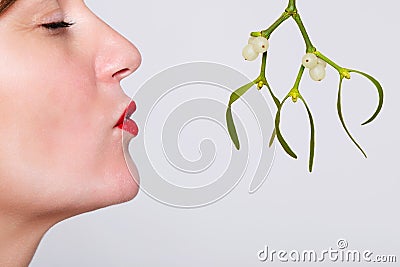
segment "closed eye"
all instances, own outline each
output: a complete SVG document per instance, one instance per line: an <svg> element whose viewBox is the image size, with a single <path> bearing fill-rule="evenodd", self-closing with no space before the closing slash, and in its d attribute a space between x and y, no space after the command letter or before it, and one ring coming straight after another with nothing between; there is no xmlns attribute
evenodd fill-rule
<svg viewBox="0 0 400 267"><path fill-rule="evenodd" d="M71 23L63 21L58 21L60 22L55 22L43 24L41 26L49 30L56 30L58 29L71 27L74 23Z"/></svg>

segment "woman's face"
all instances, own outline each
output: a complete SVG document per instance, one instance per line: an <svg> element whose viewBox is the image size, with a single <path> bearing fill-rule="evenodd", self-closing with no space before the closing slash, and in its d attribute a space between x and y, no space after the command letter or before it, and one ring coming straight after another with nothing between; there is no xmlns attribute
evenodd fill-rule
<svg viewBox="0 0 400 267"><path fill-rule="evenodd" d="M137 69L141 61L140 53L132 44L99 19L87 8L82 0L19 0L0 16L0 182L0 209L4 213L17 213L34 215L57 214L67 216L130 200L137 194L138 188L132 176L127 167L124 156L122 140L122 130L115 126L131 100L125 95L120 86L120 81Z"/></svg>

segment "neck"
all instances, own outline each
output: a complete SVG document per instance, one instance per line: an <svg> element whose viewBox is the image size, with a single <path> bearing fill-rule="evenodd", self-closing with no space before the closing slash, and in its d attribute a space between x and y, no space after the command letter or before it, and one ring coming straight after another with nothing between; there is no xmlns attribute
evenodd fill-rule
<svg viewBox="0 0 400 267"><path fill-rule="evenodd" d="M44 223L39 220L33 220L29 221L5 215L0 213L0 266L5 267L24 267L28 266L32 259L41 239L51 226L50 224Z"/></svg>

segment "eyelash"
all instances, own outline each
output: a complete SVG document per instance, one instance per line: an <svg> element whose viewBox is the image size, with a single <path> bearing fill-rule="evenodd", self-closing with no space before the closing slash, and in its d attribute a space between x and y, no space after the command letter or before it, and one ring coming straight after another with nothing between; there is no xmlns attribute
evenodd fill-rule
<svg viewBox="0 0 400 267"><path fill-rule="evenodd" d="M62 21L58 21L60 22L55 22L43 24L41 26L46 29L50 31L55 31L65 29L70 27L75 24L73 23Z"/></svg>

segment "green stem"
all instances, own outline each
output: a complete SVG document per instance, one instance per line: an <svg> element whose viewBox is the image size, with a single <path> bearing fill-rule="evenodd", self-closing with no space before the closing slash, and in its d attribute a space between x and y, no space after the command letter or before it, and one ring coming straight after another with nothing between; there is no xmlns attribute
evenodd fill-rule
<svg viewBox="0 0 400 267"><path fill-rule="evenodd" d="M290 13L297 12L296 4L296 0L289 0L289 3L287 9L286 7L286 11Z"/></svg>
<svg viewBox="0 0 400 267"><path fill-rule="evenodd" d="M262 60L261 71L258 77L255 81L255 82L257 85L258 90L261 90L264 85L269 86L267 81L266 78L266 73L265 75L266 68L267 52L265 52L264 54L263 52Z"/></svg>
<svg viewBox="0 0 400 267"><path fill-rule="evenodd" d="M291 16L288 12L285 11L268 29L261 31L261 36L265 37L265 38L269 39L271 34L285 21ZM252 32L251 35L255 37L260 36L260 32Z"/></svg>
<svg viewBox="0 0 400 267"><path fill-rule="evenodd" d="M348 79L350 79L350 74L349 70L340 66L324 55L320 52L319 51L315 51L314 54L318 57L325 61L326 63L330 65L338 71L341 78L342 77Z"/></svg>
<svg viewBox="0 0 400 267"><path fill-rule="evenodd" d="M325 61L326 63L330 65L338 71L340 72L343 68L324 55L319 51L315 51L314 54L318 57Z"/></svg>
<svg viewBox="0 0 400 267"><path fill-rule="evenodd" d="M266 80L266 76L265 74L266 70L266 66L267 52L265 52L264 54L263 52L262 62L260 76L260 78L264 78L262 79Z"/></svg>
<svg viewBox="0 0 400 267"><path fill-rule="evenodd" d="M306 53L311 53L315 51L316 50L311 41L304 25L299 14L297 13L296 13L292 15L292 16L298 26L299 30L300 30L306 45Z"/></svg>
<svg viewBox="0 0 400 267"><path fill-rule="evenodd" d="M297 76L295 83L294 88L297 88L298 90L300 83L300 82L302 78L305 68L302 64L301 66Z"/></svg>
<svg viewBox="0 0 400 267"><path fill-rule="evenodd" d="M290 91L288 95L292 97L292 101L295 102L297 102L298 98L302 96L301 95L298 88L299 88L300 82L304 72L305 68L302 64L301 66L297 76L295 83L293 87Z"/></svg>

